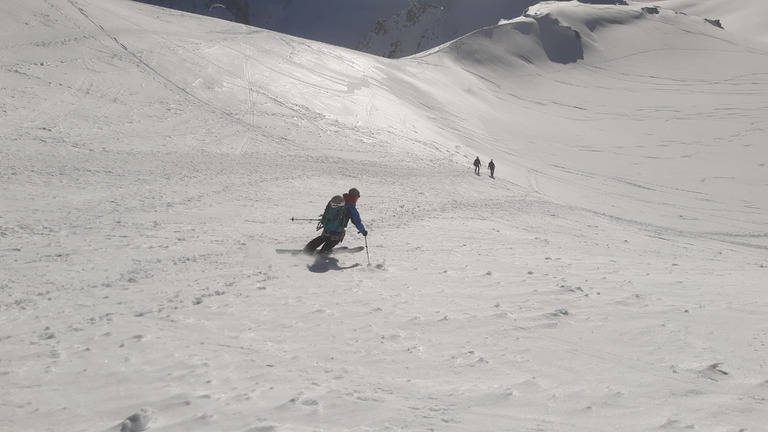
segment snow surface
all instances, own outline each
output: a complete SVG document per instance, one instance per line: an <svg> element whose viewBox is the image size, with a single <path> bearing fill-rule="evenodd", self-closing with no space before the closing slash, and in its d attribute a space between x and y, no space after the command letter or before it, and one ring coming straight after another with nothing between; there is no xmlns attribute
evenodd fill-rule
<svg viewBox="0 0 768 432"><path fill-rule="evenodd" d="M763 431L768 417L768 268L768 67L768 45L758 32L716 28L699 15L675 10L680 1L632 2L627 6L545 2L514 18L412 58L390 60L250 27L121 0L8 1L0 18L0 388L0 431L521 431ZM358 206L370 236L349 232L345 246L368 245L366 252L322 259L275 254L275 248L300 247L315 235L314 223L289 220L316 217L330 197L354 186L363 193ZM712 8L746 18L760 13L761 2L708 1ZM482 175L474 175L471 163L478 154L484 163ZM497 163L496 179L484 169L490 157Z"/></svg>

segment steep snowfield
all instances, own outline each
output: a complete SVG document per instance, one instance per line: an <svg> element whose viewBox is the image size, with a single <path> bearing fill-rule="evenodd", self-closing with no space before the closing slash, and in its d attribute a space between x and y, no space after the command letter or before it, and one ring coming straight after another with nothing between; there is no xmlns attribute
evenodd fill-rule
<svg viewBox="0 0 768 432"><path fill-rule="evenodd" d="M410 58L394 61L245 26L119 0L50 0L8 4L0 18L0 382L0 431L261 431L531 431L757 431L764 427L768 404L766 297L768 193L766 129L768 47L758 37L717 28L700 16L635 2L627 6L543 3L519 17ZM322 259L274 254L275 247L300 247L315 235L314 223L289 220L316 217L330 197L352 187L363 192L358 207L370 234L366 239L350 229L345 245L368 245L367 252ZM471 161L477 156L497 163L496 178L472 173Z"/></svg>

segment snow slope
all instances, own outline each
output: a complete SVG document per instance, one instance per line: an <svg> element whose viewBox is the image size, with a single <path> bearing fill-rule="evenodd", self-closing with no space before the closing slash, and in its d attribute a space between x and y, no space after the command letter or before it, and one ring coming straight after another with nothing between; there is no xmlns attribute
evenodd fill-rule
<svg viewBox="0 0 768 432"><path fill-rule="evenodd" d="M120 0L50 0L9 3L0 17L0 345L0 431L338 431L617 431L760 431L768 412L766 290L768 193L766 123L768 46L757 37L717 28L698 16L633 1L629 6L543 3L522 16L406 59L390 60L251 27ZM300 247L315 235L313 222L290 222L290 217L316 218L329 198L352 187L363 192L358 207L370 236L348 232L346 246L368 245L367 252L324 259L274 254L275 247ZM471 161L477 156L497 163L496 178L472 173Z"/></svg>

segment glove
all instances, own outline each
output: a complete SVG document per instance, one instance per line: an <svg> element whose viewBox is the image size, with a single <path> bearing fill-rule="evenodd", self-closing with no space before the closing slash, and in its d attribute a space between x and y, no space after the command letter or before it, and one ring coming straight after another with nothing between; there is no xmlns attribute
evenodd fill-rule
<svg viewBox="0 0 768 432"><path fill-rule="evenodd" d="M364 231L360 233L365 237L366 237L368 233L367 231Z"/></svg>

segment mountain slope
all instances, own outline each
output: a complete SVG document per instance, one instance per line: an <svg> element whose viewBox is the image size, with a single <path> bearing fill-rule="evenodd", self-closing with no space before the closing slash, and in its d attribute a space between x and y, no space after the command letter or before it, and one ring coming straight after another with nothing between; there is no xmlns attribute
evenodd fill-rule
<svg viewBox="0 0 768 432"><path fill-rule="evenodd" d="M165 431L618 430L759 430L764 424L766 394L765 194L765 46L675 11L574 3L542 4L523 17L482 30L418 56L395 61L268 31L121 0L49 0L7 4L0 23L0 264L0 431L79 431L161 430ZM276 255L275 247L300 247L316 235L314 219L331 197L354 186L363 193L358 205L369 236L348 230L345 246L366 246L366 252L327 258ZM479 155L484 164L481 175L473 175L471 161ZM484 169L490 157L498 164L494 179Z"/></svg>

